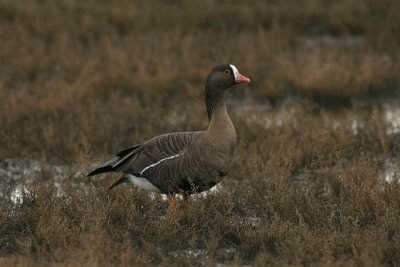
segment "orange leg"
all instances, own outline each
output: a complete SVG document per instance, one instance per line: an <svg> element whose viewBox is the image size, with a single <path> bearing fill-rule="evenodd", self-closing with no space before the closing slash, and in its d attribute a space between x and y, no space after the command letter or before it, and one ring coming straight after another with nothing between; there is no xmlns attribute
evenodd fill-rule
<svg viewBox="0 0 400 267"><path fill-rule="evenodd" d="M178 203L177 199L174 195L170 195L172 196L169 196L169 207L168 216L171 220L175 221L177 218L177 213Z"/></svg>
<svg viewBox="0 0 400 267"><path fill-rule="evenodd" d="M170 196L169 199L169 204L171 209L176 210L178 206L178 201L176 197L174 196Z"/></svg>

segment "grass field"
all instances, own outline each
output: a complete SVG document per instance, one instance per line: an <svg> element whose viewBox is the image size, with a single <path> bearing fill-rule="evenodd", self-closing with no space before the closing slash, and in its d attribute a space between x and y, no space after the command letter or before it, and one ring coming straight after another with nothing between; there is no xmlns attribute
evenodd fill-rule
<svg viewBox="0 0 400 267"><path fill-rule="evenodd" d="M117 266L154 265L213 266L217 265L286 266L400 266L400 185L397 181L400 164L400 94L400 2L393 0L326 1L322 0L241 1L213 0L195 2L184 0L155 1L33 0L23 2L2 0L0 6L0 266ZM160 133L204 129L207 125L206 109L203 102L205 78L211 67L221 63L231 63L252 80L250 87L238 86L229 93L229 112L237 130L239 141L233 168L215 192L193 198L188 206L181 203L177 221L173 222L166 217L167 203L161 196L148 194L128 185L105 192L117 176L108 174L88 180L85 174L120 149L146 140Z"/></svg>

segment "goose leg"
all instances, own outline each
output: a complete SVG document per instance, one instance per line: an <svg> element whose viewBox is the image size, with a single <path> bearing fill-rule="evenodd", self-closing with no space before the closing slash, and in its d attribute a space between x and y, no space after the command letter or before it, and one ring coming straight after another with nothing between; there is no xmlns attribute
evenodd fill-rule
<svg viewBox="0 0 400 267"><path fill-rule="evenodd" d="M169 205L168 216L172 221L176 221L177 217L178 213L177 215L178 202L176 197L174 196L176 195L172 195L168 196L169 200Z"/></svg>
<svg viewBox="0 0 400 267"><path fill-rule="evenodd" d="M190 201L189 203L190 198L190 194L187 192L183 192L183 196L184 208L185 216L187 219L190 213L190 208L189 210L190 205Z"/></svg>
<svg viewBox="0 0 400 267"><path fill-rule="evenodd" d="M184 192L183 195L183 199L186 204L189 204L190 196L188 192Z"/></svg>

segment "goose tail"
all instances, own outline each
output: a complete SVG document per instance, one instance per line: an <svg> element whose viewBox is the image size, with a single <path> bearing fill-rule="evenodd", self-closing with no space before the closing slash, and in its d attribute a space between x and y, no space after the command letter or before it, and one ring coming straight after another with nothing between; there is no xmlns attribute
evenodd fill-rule
<svg viewBox="0 0 400 267"><path fill-rule="evenodd" d="M103 173L111 172L114 171L113 167L111 166L102 166L104 167L100 167L94 170L88 174L87 175L88 177Z"/></svg>
<svg viewBox="0 0 400 267"><path fill-rule="evenodd" d="M123 170L124 166L125 165L130 162L131 159L137 155L138 149L141 145L137 145L130 147L119 152L115 155L112 159L105 163L105 165L94 170L87 175L88 177L93 176L98 174Z"/></svg>
<svg viewBox="0 0 400 267"><path fill-rule="evenodd" d="M107 192L108 192L115 187L119 185L127 182L128 181L129 181L127 177L124 175L122 175L117 181L108 188Z"/></svg>

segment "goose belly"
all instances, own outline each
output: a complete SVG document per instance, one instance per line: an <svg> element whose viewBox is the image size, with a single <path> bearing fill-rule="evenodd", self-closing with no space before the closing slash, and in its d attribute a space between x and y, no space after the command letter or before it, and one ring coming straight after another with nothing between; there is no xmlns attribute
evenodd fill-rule
<svg viewBox="0 0 400 267"><path fill-rule="evenodd" d="M160 189L158 188L145 178L141 177L137 177L131 174L127 174L127 176L130 182L136 186L145 190L151 192L161 193Z"/></svg>
<svg viewBox="0 0 400 267"><path fill-rule="evenodd" d="M158 162L145 170L144 175L146 178L139 177L141 178L135 177L130 180L134 184L149 191L158 192L166 194L174 194L186 192L191 193L199 193L207 190L218 184L227 173L231 165L233 153L221 153L220 151L216 151L212 156L207 153L200 155L192 155L183 153L179 156Z"/></svg>

